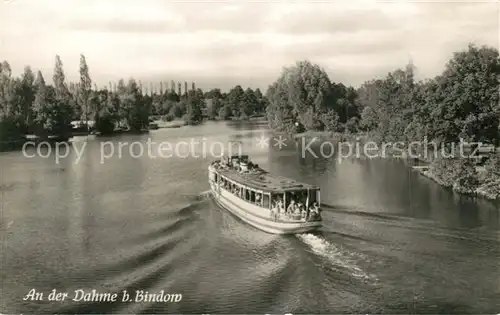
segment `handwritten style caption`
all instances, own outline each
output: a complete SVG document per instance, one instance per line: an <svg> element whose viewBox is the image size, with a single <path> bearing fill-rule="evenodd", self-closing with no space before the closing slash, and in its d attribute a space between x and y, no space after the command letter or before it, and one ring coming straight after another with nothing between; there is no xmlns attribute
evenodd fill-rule
<svg viewBox="0 0 500 315"><path fill-rule="evenodd" d="M68 300L76 302L101 302L105 303L116 302L126 302L147 303L152 302L177 303L182 300L182 294L178 293L170 294L171 293L166 293L162 290L156 293L152 293L142 290L138 290L129 293L126 289L118 293L104 293L96 291L95 289L88 291L81 289L74 290L73 292L60 292L54 289L47 295L42 292L38 292L34 289L31 289L22 299L26 301L40 301L45 300L63 302Z"/></svg>

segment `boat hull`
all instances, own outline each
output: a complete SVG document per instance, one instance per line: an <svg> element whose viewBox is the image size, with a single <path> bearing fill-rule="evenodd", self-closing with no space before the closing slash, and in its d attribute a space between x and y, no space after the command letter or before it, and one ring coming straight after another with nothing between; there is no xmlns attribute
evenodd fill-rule
<svg viewBox="0 0 500 315"><path fill-rule="evenodd" d="M300 221L295 222L274 220L270 214L270 210L254 205L239 198L233 194L219 187L216 183L209 181L214 200L217 204L248 224L256 228L271 234L297 234L309 232L319 229L322 225L322 221L312 221L308 222Z"/></svg>

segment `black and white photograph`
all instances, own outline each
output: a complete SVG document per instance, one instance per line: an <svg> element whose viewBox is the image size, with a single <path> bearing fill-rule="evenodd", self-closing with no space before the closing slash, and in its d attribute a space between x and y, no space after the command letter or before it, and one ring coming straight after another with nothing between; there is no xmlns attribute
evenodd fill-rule
<svg viewBox="0 0 500 315"><path fill-rule="evenodd" d="M0 0L0 314L500 314L500 1L341 0Z"/></svg>

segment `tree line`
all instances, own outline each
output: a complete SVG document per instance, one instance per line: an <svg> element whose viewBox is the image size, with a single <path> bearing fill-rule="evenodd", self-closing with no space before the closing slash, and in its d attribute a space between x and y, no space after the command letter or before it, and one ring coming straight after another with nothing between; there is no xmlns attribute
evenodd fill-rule
<svg viewBox="0 0 500 315"><path fill-rule="evenodd" d="M102 134L110 134L119 129L126 129L132 131L141 131L148 127L151 115L159 115L166 120L182 119L187 124L197 124L202 121L204 110L209 119L247 119L252 116L264 114L267 101L259 89L253 90L249 88L245 90L238 84L227 93L223 93L219 88L204 92L200 89L192 89L181 94L180 86L177 94L174 90L147 93L140 82L130 78L127 83L122 79L112 87L99 89L92 81L85 56L81 54L79 67L80 81L67 83L61 58L56 55L52 83L48 84L40 70L35 74L30 66L26 66L21 77L13 77L11 67L7 61L0 62L0 146L4 149L22 144L25 135L29 134L44 138L52 136L66 138L72 134L71 121L95 121L95 130Z"/></svg>
<svg viewBox="0 0 500 315"><path fill-rule="evenodd" d="M321 67L308 61L300 61L291 67L285 68L275 82L271 84L266 94L269 101L266 111L270 127L281 132L326 131L362 135L371 141L407 143L424 140L446 149L461 142L489 144L498 147L500 143L500 62L498 49L492 47L469 44L468 48L454 53L446 64L443 72L435 77L421 81L415 81L415 68L411 63L402 69L395 69L384 77L367 81L357 89L333 82ZM480 172L476 166L476 161L469 159L448 159L441 156L431 162L431 177L446 186L454 187L456 191L473 192L478 189L489 190L483 193L500 199L500 156L493 153L484 165L484 169Z"/></svg>
<svg viewBox="0 0 500 315"><path fill-rule="evenodd" d="M403 69L396 69L385 77L368 81L356 89L330 80L326 72L319 66L308 61L300 61L296 65L284 69L276 81L270 85L267 94L269 105L266 110L270 126L275 130L289 132L301 132L307 130L322 130L342 132L369 132L380 141L405 141L422 140L425 135L431 141L453 143L462 139L469 142L479 141L498 145L500 138L500 115L499 94L500 64L498 50L488 46L478 47L470 44L467 50L454 53L442 73L434 78L416 82L414 75L415 68L411 63Z"/></svg>

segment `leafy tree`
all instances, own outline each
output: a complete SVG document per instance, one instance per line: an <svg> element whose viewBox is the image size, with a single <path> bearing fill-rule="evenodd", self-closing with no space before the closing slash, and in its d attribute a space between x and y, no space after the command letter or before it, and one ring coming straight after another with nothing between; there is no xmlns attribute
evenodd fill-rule
<svg viewBox="0 0 500 315"><path fill-rule="evenodd" d="M50 133L63 136L67 136L70 131L70 124L72 116L72 109L70 106L71 97L67 86L65 82L65 75L63 69L63 65L60 57L56 55L55 67L53 77L54 85L53 89L49 89L47 96L50 109L50 114L49 119L45 123L46 128Z"/></svg>
<svg viewBox="0 0 500 315"><path fill-rule="evenodd" d="M11 69L10 65L7 61L3 61L0 65L0 108L2 112L2 117L8 117L11 112L11 108L10 99L12 94L11 87Z"/></svg>
<svg viewBox="0 0 500 315"><path fill-rule="evenodd" d="M35 80L36 92L33 107L34 125L35 133L39 134L43 132L43 127L44 123L47 118L47 112L48 114L47 106L48 108L47 99L47 94L45 82L42 73L38 70L36 81Z"/></svg>
<svg viewBox="0 0 500 315"><path fill-rule="evenodd" d="M450 121L449 128L444 137L450 141L458 141L458 138L463 138L468 141L477 141L498 144L500 137L498 130L500 119L498 110L500 82L499 83L500 67L499 53L497 49L484 46L479 48L470 44L468 50L456 53L447 65L446 69L438 81L443 98L435 113L440 119Z"/></svg>
<svg viewBox="0 0 500 315"><path fill-rule="evenodd" d="M245 97L245 93L241 86L240 85L236 85L235 87L231 89L225 98L225 102L224 103L229 105L231 109L232 113L231 116L234 117L240 117L240 116L248 111Z"/></svg>
<svg viewBox="0 0 500 315"><path fill-rule="evenodd" d="M206 92L204 96L204 98L209 99L213 99L215 98L220 99L222 98L222 94L220 89L216 88L217 89L212 89Z"/></svg>
<svg viewBox="0 0 500 315"><path fill-rule="evenodd" d="M232 112L231 107L227 104L225 104L219 109L218 116L220 120L227 120L231 118Z"/></svg>
<svg viewBox="0 0 500 315"><path fill-rule="evenodd" d="M260 101L257 97L255 93L251 88L247 88L245 91L245 95L244 97L245 101L245 105L243 108L243 113L247 116L253 115L254 114L258 111L259 107L259 101Z"/></svg>
<svg viewBox="0 0 500 315"><path fill-rule="evenodd" d="M28 128L33 124L33 117L32 108L35 97L35 87L34 85L35 81L35 77L31 69L28 65L24 70L21 80L20 92L21 100L23 123L23 128L24 132L28 132Z"/></svg>
<svg viewBox="0 0 500 315"><path fill-rule="evenodd" d="M269 105L266 109L266 113L269 126L276 131L283 132L292 133L297 131L297 127L301 124L297 120L292 106L288 101L288 92L284 76L283 75L267 89L267 98L269 101Z"/></svg>
<svg viewBox="0 0 500 315"><path fill-rule="evenodd" d="M47 86L46 91L45 98L46 106L44 109L43 118L43 130L41 136L52 135L67 136L69 132L69 125L71 117L71 108L67 104L63 103L65 101L59 97L58 98L58 93L56 88L52 86Z"/></svg>
<svg viewBox="0 0 500 315"><path fill-rule="evenodd" d="M121 105L124 109L125 115L125 119L129 127L133 131L139 131L148 126L148 118L149 114L148 109L142 106L142 95L139 90L139 87L137 83L134 79L130 79L127 85L121 87Z"/></svg>
<svg viewBox="0 0 500 315"><path fill-rule="evenodd" d="M379 120L378 115L376 111L373 107L367 106L366 106L361 113L361 117L360 126L363 130L368 131L374 130L378 125L379 124Z"/></svg>
<svg viewBox="0 0 500 315"><path fill-rule="evenodd" d="M202 119L202 111L201 111L203 100L203 94L201 90L193 91L192 90L188 92L186 102L187 107L187 111L185 116L185 120L187 124L191 125L200 123Z"/></svg>
<svg viewBox="0 0 500 315"><path fill-rule="evenodd" d="M207 103L206 108L207 106L207 112L208 118L212 120L217 118L220 110L223 104L223 96L220 90L221 89L213 89L205 93L204 97Z"/></svg>
<svg viewBox="0 0 500 315"><path fill-rule="evenodd" d="M184 102L177 102L179 103L175 103L171 108L169 112L169 115L174 116L172 117L180 118L184 116L186 112L186 104L185 106Z"/></svg>
<svg viewBox="0 0 500 315"><path fill-rule="evenodd" d="M270 126L285 131L291 131L295 129L297 125L302 125L309 130L311 129L316 130L325 128L325 122L329 120L325 117L333 114L335 101L331 83L326 72L317 65L315 65L308 61L300 61L295 66L284 69L281 75L275 83L268 89L267 96L269 103L267 110ZM338 116L338 114L332 117L332 121Z"/></svg>
<svg viewBox="0 0 500 315"><path fill-rule="evenodd" d="M89 121L90 112L90 108L91 86L92 82L89 73L89 69L84 55L82 53L80 56L80 66L79 70L80 76L80 82L78 91L79 95L79 101L80 107L84 109L84 114L85 122Z"/></svg>

